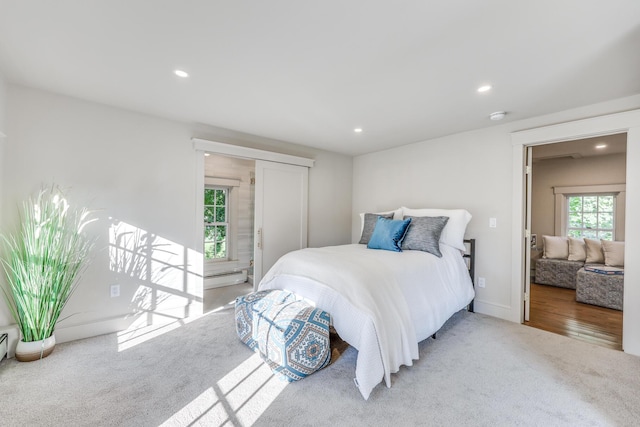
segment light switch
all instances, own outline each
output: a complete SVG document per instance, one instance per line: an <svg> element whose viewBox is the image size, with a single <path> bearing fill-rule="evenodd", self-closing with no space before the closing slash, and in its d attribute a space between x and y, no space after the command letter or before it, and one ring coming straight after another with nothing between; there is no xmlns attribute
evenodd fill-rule
<svg viewBox="0 0 640 427"><path fill-rule="evenodd" d="M492 228L496 228L497 226L497 219L495 218L490 218L489 223L489 227Z"/></svg>

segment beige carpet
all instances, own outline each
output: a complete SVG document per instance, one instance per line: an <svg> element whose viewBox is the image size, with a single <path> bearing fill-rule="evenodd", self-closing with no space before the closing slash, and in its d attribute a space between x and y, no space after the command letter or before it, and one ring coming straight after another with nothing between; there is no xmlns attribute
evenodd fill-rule
<svg viewBox="0 0 640 427"><path fill-rule="evenodd" d="M214 426L413 426L417 425L540 426L631 426L640 423L640 358L483 315L461 312L448 322L435 340L429 339L420 344L420 360L392 376L393 388L378 386L365 402L353 384L356 351L349 347L335 364L299 382L290 384L276 379L254 354L238 340L235 334L232 307L227 307L155 337L151 333L134 338L124 334L114 334L58 345L52 355L42 361L27 363L5 360L0 364L0 425L7 426L187 426L191 425Z"/></svg>

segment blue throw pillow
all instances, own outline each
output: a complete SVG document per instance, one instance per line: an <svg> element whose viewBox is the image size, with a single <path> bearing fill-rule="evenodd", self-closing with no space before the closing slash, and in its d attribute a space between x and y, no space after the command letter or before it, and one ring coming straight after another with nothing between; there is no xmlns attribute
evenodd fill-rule
<svg viewBox="0 0 640 427"><path fill-rule="evenodd" d="M407 231L408 227L411 222L411 217L403 220L393 220L380 217L377 220L375 228L367 245L367 248L372 249L380 249L398 252L401 252L401 245Z"/></svg>

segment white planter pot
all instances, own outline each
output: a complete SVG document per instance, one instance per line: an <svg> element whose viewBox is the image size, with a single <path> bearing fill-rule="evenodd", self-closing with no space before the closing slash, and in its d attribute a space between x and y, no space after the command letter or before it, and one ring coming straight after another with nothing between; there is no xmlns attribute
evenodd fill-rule
<svg viewBox="0 0 640 427"><path fill-rule="evenodd" d="M25 362L38 360L48 356L54 350L55 344L55 334L52 334L50 337L43 340L30 342L25 342L21 340L18 342L15 353L15 357L18 361Z"/></svg>

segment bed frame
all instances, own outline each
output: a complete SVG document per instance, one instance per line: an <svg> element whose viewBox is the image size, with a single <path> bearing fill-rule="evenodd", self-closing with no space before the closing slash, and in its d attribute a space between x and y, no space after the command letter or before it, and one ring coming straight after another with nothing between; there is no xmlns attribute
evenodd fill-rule
<svg viewBox="0 0 640 427"><path fill-rule="evenodd" d="M473 288L475 288L475 239L465 239L464 242L465 244L469 244L469 249L467 253L463 254L463 257L469 259L468 266L469 272L471 279ZM474 300L472 300L468 306L468 311L474 312Z"/></svg>
<svg viewBox="0 0 640 427"><path fill-rule="evenodd" d="M469 249L463 254L463 258L468 259L467 265L471 279L472 285L475 289L475 239L464 239L464 243L469 245ZM472 300L467 307L469 312L474 312L474 300ZM432 335L433 340L437 338L437 332Z"/></svg>

